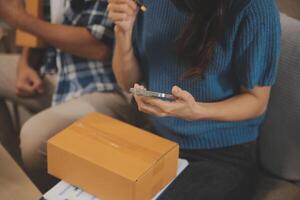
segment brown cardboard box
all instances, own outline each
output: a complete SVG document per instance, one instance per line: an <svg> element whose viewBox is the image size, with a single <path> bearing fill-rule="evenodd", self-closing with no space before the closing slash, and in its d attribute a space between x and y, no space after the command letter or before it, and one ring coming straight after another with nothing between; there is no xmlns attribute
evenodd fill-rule
<svg viewBox="0 0 300 200"><path fill-rule="evenodd" d="M150 199L166 185L176 177L179 148L177 144L137 128L103 115L95 113L92 113L78 121L48 141L48 172L57 177L73 184L92 194L96 195L103 200L146 200Z"/></svg>
<svg viewBox="0 0 300 200"><path fill-rule="evenodd" d="M17 30L16 35L16 45L24 47L29 47L33 48L42 47L44 46L44 43L42 41L42 40L35 36L25 32L21 31L22 30ZM28 13L35 17L42 18L43 18L43 0L25 0L26 5L26 9Z"/></svg>

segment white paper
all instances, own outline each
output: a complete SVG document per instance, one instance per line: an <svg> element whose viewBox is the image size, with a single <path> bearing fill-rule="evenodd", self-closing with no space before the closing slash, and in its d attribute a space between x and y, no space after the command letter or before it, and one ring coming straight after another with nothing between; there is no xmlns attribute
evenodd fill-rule
<svg viewBox="0 0 300 200"><path fill-rule="evenodd" d="M89 194L76 187L71 185L67 182L61 181L44 195L43 197L47 200L96 200L102 200L98 198ZM188 166L188 162L186 161L187 160L179 159L178 164L177 176L182 173L184 169ZM152 200L156 200L159 196L171 183L168 185L157 194Z"/></svg>

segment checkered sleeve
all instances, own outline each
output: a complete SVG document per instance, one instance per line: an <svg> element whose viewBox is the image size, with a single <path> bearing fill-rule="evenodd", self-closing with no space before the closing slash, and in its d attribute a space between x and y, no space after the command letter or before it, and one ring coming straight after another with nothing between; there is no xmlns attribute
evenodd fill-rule
<svg viewBox="0 0 300 200"><path fill-rule="evenodd" d="M108 19L107 5L107 1L105 0L96 0L96 2L92 5L91 5L89 9L86 13L87 13L86 19L88 20L87 23L87 28L96 39L106 43L109 45L113 45L114 39L113 25L112 21Z"/></svg>

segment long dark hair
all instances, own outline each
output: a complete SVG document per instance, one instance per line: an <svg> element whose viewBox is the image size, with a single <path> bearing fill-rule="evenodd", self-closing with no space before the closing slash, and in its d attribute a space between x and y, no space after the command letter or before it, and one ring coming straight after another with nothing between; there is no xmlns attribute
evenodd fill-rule
<svg viewBox="0 0 300 200"><path fill-rule="evenodd" d="M221 36L225 29L226 15L226 6L224 0L171 0L175 5L178 9L188 14L188 20L184 28L179 36L177 40L177 52L182 61L184 62L187 67L187 69L182 78L204 78L204 74L208 67L210 65L214 55L216 45Z"/></svg>

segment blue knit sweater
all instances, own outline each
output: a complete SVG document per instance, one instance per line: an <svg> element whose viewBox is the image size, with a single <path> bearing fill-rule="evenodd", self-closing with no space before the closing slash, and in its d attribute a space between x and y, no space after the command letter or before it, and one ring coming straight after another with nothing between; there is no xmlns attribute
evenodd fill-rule
<svg viewBox="0 0 300 200"><path fill-rule="evenodd" d="M179 63L175 51L176 47L175 40L182 29L187 19L185 15L176 9L170 0L143 0L149 9L144 13L139 13L134 30L133 43L135 52L143 72L147 88L151 90L170 93L172 86L176 85L188 91L200 102L218 102L232 97L238 94L241 86L251 89L257 86L271 86L275 81L280 48L280 41L281 35L279 15L275 0L235 0L231 8L230 22L215 50L215 55L212 63L205 75L205 80L181 80L180 78L187 68ZM164 118L150 117L159 134L180 144L181 148L190 149L209 149L236 145L256 140L259 127L265 115L257 118L238 122L204 121L189 122L173 117Z"/></svg>

